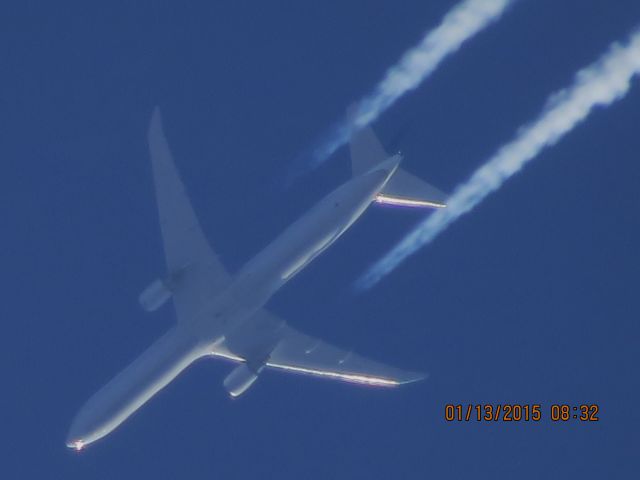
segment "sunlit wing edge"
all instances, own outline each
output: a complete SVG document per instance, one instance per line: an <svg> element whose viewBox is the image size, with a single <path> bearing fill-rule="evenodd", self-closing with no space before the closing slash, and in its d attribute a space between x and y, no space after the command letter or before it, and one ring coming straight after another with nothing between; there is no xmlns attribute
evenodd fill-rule
<svg viewBox="0 0 640 480"><path fill-rule="evenodd" d="M415 199L404 197L387 195L381 193L376 196L375 202L382 205L421 208L446 208L446 204L434 201L422 200Z"/></svg>
<svg viewBox="0 0 640 480"><path fill-rule="evenodd" d="M284 371L315 376L344 381L345 382L372 386L393 387L426 379L429 376L425 374L418 374L409 378L401 380L384 377L354 373L329 371L304 367L267 362L267 366Z"/></svg>

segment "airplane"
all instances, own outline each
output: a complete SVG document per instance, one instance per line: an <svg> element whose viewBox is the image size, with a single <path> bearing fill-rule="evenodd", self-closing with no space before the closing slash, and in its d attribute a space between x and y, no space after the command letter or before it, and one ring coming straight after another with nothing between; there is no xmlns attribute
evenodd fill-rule
<svg viewBox="0 0 640 480"><path fill-rule="evenodd" d="M203 357L220 357L239 363L222 383L232 398L245 392L265 369L299 373L360 384L388 387L414 382L426 377L421 373L405 371L376 362L299 332L278 316L264 308L271 296L340 237L364 212L373 203L412 207L445 208L446 195L398 166L403 156L387 154L370 127L359 130L350 140L352 178L329 194L233 275L225 269L205 237L177 171L164 133L160 110L156 106L151 117L148 138L167 273L164 278L153 281L140 295L139 302L144 310L153 312L172 298L177 318L176 325L156 341L139 357L91 397L73 419L66 441L67 446L78 451L110 433L195 361Z"/></svg>

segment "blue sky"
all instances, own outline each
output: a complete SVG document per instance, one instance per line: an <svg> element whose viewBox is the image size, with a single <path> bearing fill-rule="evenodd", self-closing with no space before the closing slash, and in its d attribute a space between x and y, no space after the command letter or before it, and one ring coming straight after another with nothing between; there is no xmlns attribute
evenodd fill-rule
<svg viewBox="0 0 640 480"><path fill-rule="evenodd" d="M113 434L77 456L63 445L72 417L87 398L140 353L174 322L171 308L147 315L137 306L138 293L164 270L146 143L146 127L154 104L162 107L168 139L205 231L229 269L237 269L314 203L349 177L348 158L344 148L320 169L284 188L290 163L342 115L347 105L369 91L392 64L455 4L448 0L425 2L287 2L251 4L247 2L113 3L98 6L44 3L1 8L0 155L2 159L3 295L0 311L4 323L2 476L8 478L253 478L259 475L283 478L486 478L614 478L638 470L639 437L638 318L640 139L640 81L623 101L601 110L372 290L356 296L351 283L422 217L414 211L371 209L342 239L274 297L269 306L298 328L387 363L430 372L429 381L395 390L378 390L266 372L243 398L231 401L220 385L231 366L221 361L199 361ZM640 22L640 3L634 0L521 0L507 15L448 59L432 78L384 114L374 126L385 143L403 150L405 168L443 189L452 189L538 113L550 93L571 83L574 73L599 57L614 40L624 40ZM446 423L445 403L541 403L546 419L538 423ZM552 403L599 403L600 423L551 423L547 411Z"/></svg>

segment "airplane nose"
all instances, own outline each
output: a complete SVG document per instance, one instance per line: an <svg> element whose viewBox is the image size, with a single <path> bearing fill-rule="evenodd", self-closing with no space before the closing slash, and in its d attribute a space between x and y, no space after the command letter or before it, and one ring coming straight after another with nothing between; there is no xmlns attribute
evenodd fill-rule
<svg viewBox="0 0 640 480"><path fill-rule="evenodd" d="M84 447L85 446L85 442L83 440L72 437L68 437L66 441L66 445L67 447L77 451L81 451Z"/></svg>
<svg viewBox="0 0 640 480"><path fill-rule="evenodd" d="M76 416L73 421L68 433L66 440L66 447L79 451L83 449L87 443L84 439L78 424L79 424L78 417Z"/></svg>

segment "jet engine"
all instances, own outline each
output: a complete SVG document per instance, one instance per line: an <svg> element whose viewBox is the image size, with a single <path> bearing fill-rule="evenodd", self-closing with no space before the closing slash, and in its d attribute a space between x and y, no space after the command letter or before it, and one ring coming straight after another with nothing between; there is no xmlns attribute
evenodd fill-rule
<svg viewBox="0 0 640 480"><path fill-rule="evenodd" d="M156 279L139 295L139 302L143 309L149 312L157 310L161 306L172 296L172 291L167 281L160 279Z"/></svg>
<svg viewBox="0 0 640 480"><path fill-rule="evenodd" d="M223 383L225 388L232 397L237 397L243 393L254 383L263 367L264 367L264 364L256 369L252 368L247 363L243 363L236 367L225 379Z"/></svg>

